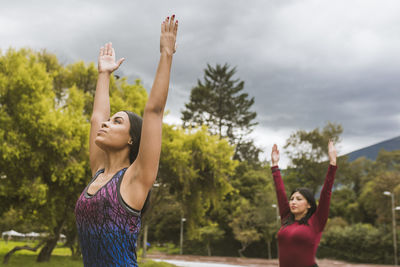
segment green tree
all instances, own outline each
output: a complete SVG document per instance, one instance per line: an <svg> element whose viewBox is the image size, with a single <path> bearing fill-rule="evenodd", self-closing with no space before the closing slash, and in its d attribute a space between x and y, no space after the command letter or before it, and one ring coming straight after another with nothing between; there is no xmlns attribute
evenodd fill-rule
<svg viewBox="0 0 400 267"><path fill-rule="evenodd" d="M341 125L329 123L321 130L317 128L309 132L302 130L293 133L287 141L284 147L288 150L287 154L291 160L291 164L286 172L286 180L285 184L290 191L297 187L308 187L315 194L324 181L327 168L328 154L328 142L330 138L336 143L338 143L340 139L340 135L343 130ZM338 159L338 165L345 169L347 159L342 157Z"/></svg>
<svg viewBox="0 0 400 267"><path fill-rule="evenodd" d="M257 231L258 222L257 217L257 212L255 208L247 200L243 198L232 216L232 220L230 224L232 228L235 238L241 243L241 247L238 251L240 257L244 257L243 253L250 244L256 241L260 240L262 234Z"/></svg>
<svg viewBox="0 0 400 267"><path fill-rule="evenodd" d="M224 235L225 231L220 228L217 223L209 222L204 226L198 228L198 238L202 241L206 243L206 247L208 255L208 256L212 256L211 244L216 241L220 240Z"/></svg>
<svg viewBox="0 0 400 267"><path fill-rule="evenodd" d="M0 137L3 141L0 145L0 173L2 180L0 187L1 215L12 208L22 212L27 221L32 221L34 225L41 224L41 230L50 233L38 256L37 261L48 261L61 232L66 233L69 245L75 254L78 250L76 244L75 219L73 215L76 200L86 185L91 176L88 164L88 143L89 123L88 104L92 96L91 89L81 88L95 83L96 77L92 63L87 66L80 62L64 67L60 65L54 55L25 49L18 51L11 49L0 57ZM127 84L126 79L116 81L112 78L111 97L112 110L128 109L141 114L147 97L146 91L138 80L134 85Z"/></svg>
<svg viewBox="0 0 400 267"><path fill-rule="evenodd" d="M158 181L162 184L168 184L170 191L182 205L182 216L187 217L186 227L189 237L194 237L196 234L195 227L204 225L207 221L205 216L208 211L219 207L222 199L233 190L229 182L229 177L233 175L237 162L232 160L233 152L233 147L224 139L220 140L217 136L210 135L206 127L186 131L177 127L164 125L163 134L163 138Z"/></svg>
<svg viewBox="0 0 400 267"><path fill-rule="evenodd" d="M207 125L210 132L218 135L222 138L228 138L231 144L236 144L235 158L242 160L250 158L258 160L258 154L260 150L256 148L251 140L246 137L253 131L253 127L258 124L254 121L257 113L250 110L254 102L254 97L250 99L248 94L242 92L244 86L244 82L233 78L236 72L236 68L232 68L227 64L222 66L217 64L215 68L208 64L204 72L204 81L198 80L197 86L192 89L189 103L185 104L185 109L182 113L183 127Z"/></svg>
<svg viewBox="0 0 400 267"><path fill-rule="evenodd" d="M70 199L77 199L77 189L83 187L83 178L89 174L86 169L88 124L82 116L83 102L81 93L75 88L70 89L62 107L56 105L52 83L54 74L48 72L39 55L29 50L14 51L10 50L0 58L0 99L1 103L0 116L1 123L0 130L0 136L4 141L0 148L1 162L1 170L5 178L0 191L3 198L11 198L14 202L6 201L8 206L17 205L23 210L27 218L33 214L43 224L43 228L50 233L37 258L38 261L47 261L58 239L69 212L73 212L74 204Z"/></svg>

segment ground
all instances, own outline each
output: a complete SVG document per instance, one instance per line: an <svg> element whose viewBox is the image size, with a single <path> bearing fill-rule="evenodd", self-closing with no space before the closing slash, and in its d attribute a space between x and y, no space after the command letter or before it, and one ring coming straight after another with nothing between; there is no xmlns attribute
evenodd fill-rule
<svg viewBox="0 0 400 267"><path fill-rule="evenodd" d="M232 264L253 267L278 267L279 265L276 259L272 260L262 259L246 258L224 257L209 257L205 256L183 255L169 255L161 253L156 253L154 254L149 254L147 258L158 259L168 259L189 261L196 262L212 262L219 263ZM354 264L346 263L341 261L325 259L318 259L317 262L320 267L388 267L391 265L382 265L360 264Z"/></svg>

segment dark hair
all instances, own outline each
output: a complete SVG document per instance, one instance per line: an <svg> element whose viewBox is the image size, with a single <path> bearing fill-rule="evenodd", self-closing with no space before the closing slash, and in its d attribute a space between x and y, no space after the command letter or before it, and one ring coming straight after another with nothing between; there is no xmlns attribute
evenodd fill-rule
<svg viewBox="0 0 400 267"><path fill-rule="evenodd" d="M308 219L313 215L317 208L316 203L314 196L311 191L307 188L295 188L297 189L293 190L289 198L290 199L294 193L298 192L304 197L305 197L308 202L310 206L306 214L303 218L298 221L299 224L303 224L308 225ZM295 218L293 213L290 213L287 217L283 222L283 227L289 226L295 222Z"/></svg>
<svg viewBox="0 0 400 267"><path fill-rule="evenodd" d="M142 126L142 118L136 114L130 111L124 111L128 116L130 123L130 128L129 133L133 143L132 144L130 150L129 159L131 164L136 160L139 150L141 136Z"/></svg>
<svg viewBox="0 0 400 267"><path fill-rule="evenodd" d="M140 116L130 111L125 111L124 109L124 111L128 116L130 124L130 128L129 133L133 143L132 144L130 150L129 159L131 164L135 161L138 155L140 144L142 128L142 124L143 120ZM149 204L151 194L151 190L150 190L146 198L145 202L141 211L142 216L148 208L150 204L150 202Z"/></svg>

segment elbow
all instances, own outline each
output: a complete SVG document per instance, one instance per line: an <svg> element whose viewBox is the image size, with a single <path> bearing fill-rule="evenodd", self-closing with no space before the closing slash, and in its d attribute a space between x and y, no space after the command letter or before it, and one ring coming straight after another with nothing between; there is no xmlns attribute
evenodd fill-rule
<svg viewBox="0 0 400 267"><path fill-rule="evenodd" d="M148 103L147 103L145 107L144 112L149 114L150 113L160 115L162 115L164 111L164 106Z"/></svg>

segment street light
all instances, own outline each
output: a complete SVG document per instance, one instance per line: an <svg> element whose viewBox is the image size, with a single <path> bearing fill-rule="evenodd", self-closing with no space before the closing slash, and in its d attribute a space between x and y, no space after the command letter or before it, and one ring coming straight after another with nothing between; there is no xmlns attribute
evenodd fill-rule
<svg viewBox="0 0 400 267"><path fill-rule="evenodd" d="M186 220L186 218L182 217L181 220L180 236L180 255L184 254L183 253L183 224Z"/></svg>
<svg viewBox="0 0 400 267"><path fill-rule="evenodd" d="M280 220L279 209L277 205L276 204L272 204L272 207L276 209L276 217L278 228L279 226Z"/></svg>
<svg viewBox="0 0 400 267"><path fill-rule="evenodd" d="M398 264L397 251L397 238L396 227L395 210L400 210L400 207L395 207L394 193L392 193L388 191L384 191L383 194L387 196L391 196L392 212L392 218L393 236L393 240L394 256L395 266L399 265Z"/></svg>

